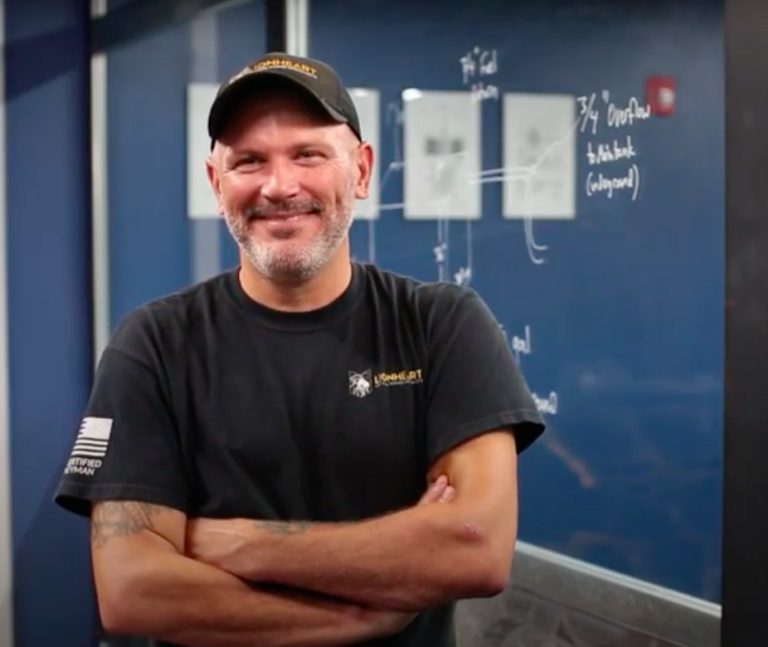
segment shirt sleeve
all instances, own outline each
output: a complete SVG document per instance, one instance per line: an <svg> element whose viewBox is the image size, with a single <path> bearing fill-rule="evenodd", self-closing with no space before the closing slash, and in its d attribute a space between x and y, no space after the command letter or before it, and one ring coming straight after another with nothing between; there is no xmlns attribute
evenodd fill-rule
<svg viewBox="0 0 768 647"><path fill-rule="evenodd" d="M429 324L430 350L429 373L426 380L428 401L427 430L428 453L430 462L462 442L482 433L501 428L511 429L515 436L518 452L524 451L543 431L544 425L524 378L498 323L485 302L473 290L462 290L446 305L434 309Z"/></svg>
<svg viewBox="0 0 768 647"><path fill-rule="evenodd" d="M92 502L107 500L136 500L163 505L186 511L188 506L188 489L178 432L168 401L167 390L163 388L162 372L150 352L142 352L147 330L135 330L142 325L134 320L119 330L114 341L105 349L97 369L93 389L55 496L55 501L64 508L82 515L89 515Z"/></svg>

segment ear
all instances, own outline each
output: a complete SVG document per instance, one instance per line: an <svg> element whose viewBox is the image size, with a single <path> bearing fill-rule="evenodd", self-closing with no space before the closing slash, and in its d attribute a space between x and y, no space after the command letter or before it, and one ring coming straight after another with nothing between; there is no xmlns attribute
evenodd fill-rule
<svg viewBox="0 0 768 647"><path fill-rule="evenodd" d="M215 152L212 152L206 159L206 170L209 183L215 195L219 214L223 216L225 212L222 201L220 176L214 158Z"/></svg>
<svg viewBox="0 0 768 647"><path fill-rule="evenodd" d="M369 188L374 159L374 155L371 145L367 142L362 142L358 148L357 155L357 166L359 174L358 180L356 184L355 197L359 199L367 198L369 194Z"/></svg>

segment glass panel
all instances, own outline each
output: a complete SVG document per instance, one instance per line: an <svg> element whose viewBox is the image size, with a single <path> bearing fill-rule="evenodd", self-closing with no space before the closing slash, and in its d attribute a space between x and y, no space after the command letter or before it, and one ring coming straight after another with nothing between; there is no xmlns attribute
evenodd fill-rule
<svg viewBox="0 0 768 647"><path fill-rule="evenodd" d="M108 14L100 20L106 44L107 153L109 256L109 318L112 328L137 305L233 266L237 262L236 251L223 222L211 208L196 209L202 218L190 219L196 200L190 197L193 188L207 190L203 152L188 149L188 116L192 113L192 86L204 94L214 92L219 82L265 51L265 12L263 0L224 2L205 11L198 10L199 2L154 3L149 0L131 2L111 0ZM197 138L204 137L207 105L191 129ZM192 181L188 182L188 161L193 169Z"/></svg>
<svg viewBox="0 0 768 647"><path fill-rule="evenodd" d="M418 277L462 282L478 290L495 312L548 419L549 431L521 459L521 539L709 600L719 599L720 579L724 223L723 6L717 1L646 3L613 0L477 1L367 0L352 11L344 0L324 0L311 7L309 53L334 65L349 86L368 90L360 99L363 112L374 102L364 135L377 144L380 190L351 232L355 258Z"/></svg>

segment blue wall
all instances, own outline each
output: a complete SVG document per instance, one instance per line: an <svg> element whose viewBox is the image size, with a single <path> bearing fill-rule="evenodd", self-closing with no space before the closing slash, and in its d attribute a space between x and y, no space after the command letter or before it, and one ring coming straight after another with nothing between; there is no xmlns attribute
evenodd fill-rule
<svg viewBox="0 0 768 647"><path fill-rule="evenodd" d="M70 0L6 0L5 9L7 132L7 217L10 377L10 418L14 596L16 647L38 647L42 645L94 645L95 629L88 556L87 523L59 510L50 502L85 403L91 375L89 262L90 258L89 197L87 3Z"/></svg>

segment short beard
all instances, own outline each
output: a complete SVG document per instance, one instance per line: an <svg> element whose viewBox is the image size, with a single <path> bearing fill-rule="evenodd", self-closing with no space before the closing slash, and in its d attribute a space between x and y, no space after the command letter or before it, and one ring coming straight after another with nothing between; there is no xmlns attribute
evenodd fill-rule
<svg viewBox="0 0 768 647"><path fill-rule="evenodd" d="M321 203L289 201L264 207L254 207L239 215L231 216L226 214L226 222L229 230L249 264L261 275L270 280L284 282L300 282L308 280L316 276L328 262L346 236L352 224L352 208L355 195L350 191L346 199L340 204L337 213L330 217L323 215ZM325 225L308 244L292 249L281 249L282 245L257 241L249 232L249 224L254 217L270 215L271 212L290 213L317 213Z"/></svg>

